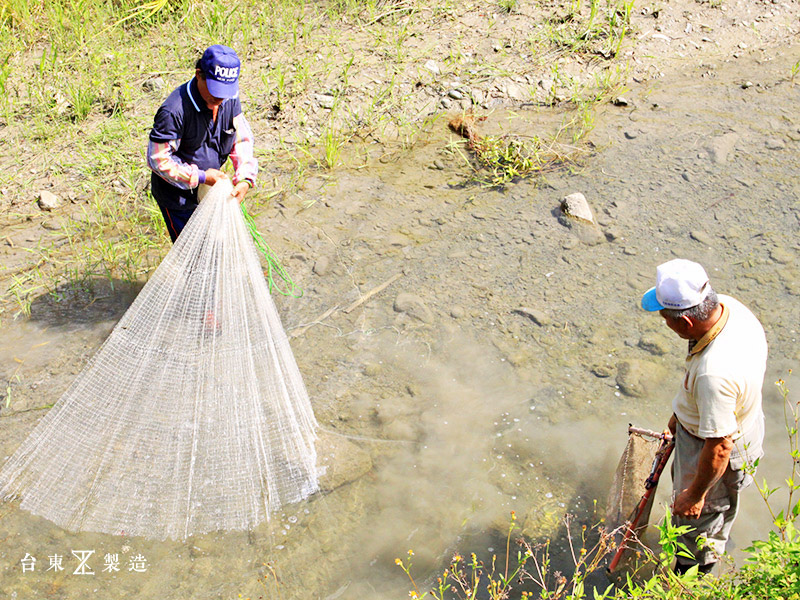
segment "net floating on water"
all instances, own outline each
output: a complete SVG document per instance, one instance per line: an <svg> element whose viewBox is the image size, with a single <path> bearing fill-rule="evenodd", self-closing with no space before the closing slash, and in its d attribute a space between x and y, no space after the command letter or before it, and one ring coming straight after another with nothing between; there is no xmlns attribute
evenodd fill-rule
<svg viewBox="0 0 800 600"><path fill-rule="evenodd" d="M171 250L93 358L0 471L0 498L21 498L21 507L65 528L162 539L181 539L209 531L251 529L285 504L301 500L318 490L315 444L316 424L307 392L265 281L257 252L237 201L231 197L232 185L228 180L217 183L205 197Z"/></svg>

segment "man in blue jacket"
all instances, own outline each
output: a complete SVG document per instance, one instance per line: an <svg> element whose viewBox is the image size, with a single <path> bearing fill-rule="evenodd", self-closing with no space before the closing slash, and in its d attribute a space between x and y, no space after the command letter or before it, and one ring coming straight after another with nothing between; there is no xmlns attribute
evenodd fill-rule
<svg viewBox="0 0 800 600"><path fill-rule="evenodd" d="M241 66L239 58L231 48L221 45L213 45L208 48L197 62L195 77L172 92L157 111L149 138L147 154L148 165L152 169L151 190L160 208L173 243L198 205L198 186L203 183L211 185L228 176L220 169L229 157L234 167L234 195L241 202L256 180L258 164L253 154L254 140L251 129L242 111L238 95L238 82Z"/></svg>

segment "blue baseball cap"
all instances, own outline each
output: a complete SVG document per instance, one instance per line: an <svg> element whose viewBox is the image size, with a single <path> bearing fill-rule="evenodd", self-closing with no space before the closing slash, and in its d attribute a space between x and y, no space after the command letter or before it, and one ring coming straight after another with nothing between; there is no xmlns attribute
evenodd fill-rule
<svg viewBox="0 0 800 600"><path fill-rule="evenodd" d="M205 76L208 90L211 95L217 98L234 98L239 94L238 81L241 63L235 51L225 45L212 45L206 49L200 60L200 68Z"/></svg>
<svg viewBox="0 0 800 600"><path fill-rule="evenodd" d="M684 259L674 259L657 267L656 286L648 290L643 296L641 302L642 308L647 311L654 312L665 308L681 310L690 308L699 304L706 298L710 290L708 274L700 264Z"/></svg>

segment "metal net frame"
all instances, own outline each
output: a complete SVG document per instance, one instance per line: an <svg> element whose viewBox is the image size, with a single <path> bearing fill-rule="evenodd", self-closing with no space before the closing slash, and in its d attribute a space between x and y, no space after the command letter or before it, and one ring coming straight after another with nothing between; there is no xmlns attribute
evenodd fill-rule
<svg viewBox="0 0 800 600"><path fill-rule="evenodd" d="M0 471L0 498L21 498L21 508L44 517L65 528L161 539L181 539L209 531L251 529L285 504L301 500L318 490L315 443L316 425L309 398L263 274L257 251L228 180L216 184L202 201L175 244L93 358Z"/></svg>

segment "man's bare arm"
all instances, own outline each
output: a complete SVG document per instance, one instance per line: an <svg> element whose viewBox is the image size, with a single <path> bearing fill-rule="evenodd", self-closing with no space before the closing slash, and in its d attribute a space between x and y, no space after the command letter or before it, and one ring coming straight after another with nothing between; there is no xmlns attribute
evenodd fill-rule
<svg viewBox="0 0 800 600"><path fill-rule="evenodd" d="M706 439L698 461L697 471L694 479L690 485L678 494L673 506L673 511L675 515L691 518L698 518L705 502L706 495L711 488L720 478L724 473L728 465L730 455L734 445L729 437L722 438L710 438Z"/></svg>

